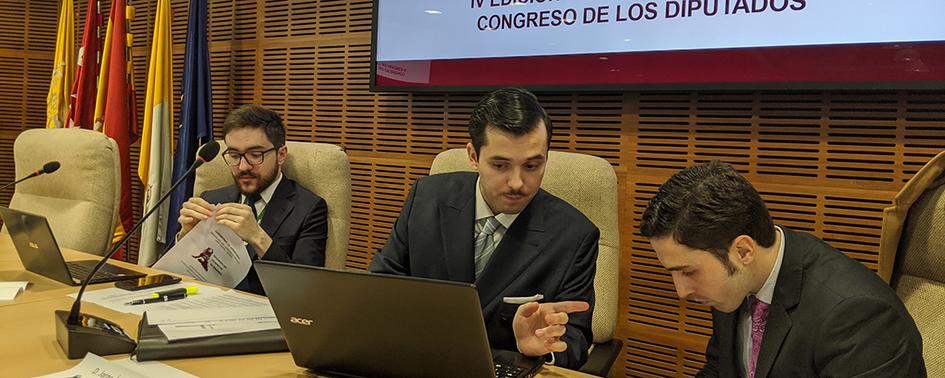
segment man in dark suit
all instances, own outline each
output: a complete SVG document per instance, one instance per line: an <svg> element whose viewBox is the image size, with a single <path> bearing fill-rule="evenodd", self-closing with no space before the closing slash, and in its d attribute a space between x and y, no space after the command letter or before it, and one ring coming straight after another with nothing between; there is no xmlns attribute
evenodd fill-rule
<svg viewBox="0 0 945 378"><path fill-rule="evenodd" d="M327 235L327 205L323 199L283 175L281 168L287 156L284 125L277 113L256 105L246 105L230 113L224 122L223 131L227 148L222 155L231 170L236 185L205 192L199 197L193 197L183 204L179 219L181 227L178 239L189 232L198 222L213 217L216 222L230 228L244 241L251 258L320 266L324 266ZM264 291L255 271L252 267L237 289L264 295Z"/></svg>
<svg viewBox="0 0 945 378"><path fill-rule="evenodd" d="M874 273L814 236L774 224L758 192L728 164L714 161L688 168L676 174L663 184L646 209L641 222L641 233L649 239L662 265L671 272L679 297L712 306L713 332L706 351L707 362L699 375L728 377L895 376L921 377L926 375L920 335L912 318L892 289Z"/></svg>
<svg viewBox="0 0 945 378"><path fill-rule="evenodd" d="M586 359L588 344L592 342L590 309L594 301L593 281L596 268L599 231L583 214L562 200L540 189L552 131L550 119L531 93L519 89L505 88L489 94L474 107L469 126L472 141L466 145L470 164L479 171L436 175L418 180L411 190L385 247L374 256L369 271L472 283L477 285L491 348L517 351L530 356L543 356L559 365L573 368L580 367Z"/></svg>

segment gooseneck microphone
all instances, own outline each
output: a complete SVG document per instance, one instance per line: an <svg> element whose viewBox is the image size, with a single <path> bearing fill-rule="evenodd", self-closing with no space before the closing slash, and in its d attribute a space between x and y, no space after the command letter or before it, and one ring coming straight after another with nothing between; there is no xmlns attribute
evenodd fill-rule
<svg viewBox="0 0 945 378"><path fill-rule="evenodd" d="M147 218L152 215L179 185L187 178L193 174L198 167L212 160L219 154L220 149L219 142L211 141L202 146L199 150L197 158L192 165L170 188L158 201L126 234L95 266L84 280L70 311L56 310L56 329L57 341L70 360L82 358L89 352L99 355L105 355L129 353L134 349L135 343L125 331L118 325L103 318L81 313L80 309L82 296L93 276L102 268L113 253L123 246L142 225Z"/></svg>
<svg viewBox="0 0 945 378"><path fill-rule="evenodd" d="M2 190L26 180L45 174L52 173L59 169L61 165L59 161L50 161L43 165L41 169L37 170L26 176L15 181L2 186L0 190Z"/></svg>

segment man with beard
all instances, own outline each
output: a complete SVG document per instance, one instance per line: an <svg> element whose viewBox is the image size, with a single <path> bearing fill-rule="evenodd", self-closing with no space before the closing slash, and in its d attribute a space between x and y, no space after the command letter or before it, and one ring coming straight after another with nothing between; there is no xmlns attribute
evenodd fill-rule
<svg viewBox="0 0 945 378"><path fill-rule="evenodd" d="M186 234L199 222L211 218L218 223L232 229L246 244L247 251L253 260L260 259L318 266L324 266L327 235L327 204L322 198L283 175L281 168L286 159L285 129L281 119L275 112L256 105L246 105L231 112L224 121L223 132L227 149L223 153L223 158L231 170L236 185L205 192L198 197L190 198L181 208L179 220L181 228L178 238ZM265 294L253 267L236 288L258 294Z"/></svg>
<svg viewBox="0 0 945 378"><path fill-rule="evenodd" d="M561 366L577 369L586 361L588 345L592 342L591 322L599 231L582 213L564 201L540 189L552 134L552 122L533 94L520 89L506 88L488 94L474 107L469 124L471 142L466 145L470 163L477 171L440 174L419 179L413 186L383 250L374 256L368 270L374 272L474 283L477 287L490 345L494 349L518 351L529 356L543 356Z"/></svg>

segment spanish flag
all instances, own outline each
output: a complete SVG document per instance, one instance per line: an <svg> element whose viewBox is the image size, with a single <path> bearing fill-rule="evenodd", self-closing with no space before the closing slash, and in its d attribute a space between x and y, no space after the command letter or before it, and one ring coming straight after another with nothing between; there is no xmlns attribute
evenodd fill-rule
<svg viewBox="0 0 945 378"><path fill-rule="evenodd" d="M133 18L133 7L126 7L126 0L114 0L109 13L99 78L95 115L95 129L103 132L118 143L121 164L121 192L119 216L113 241L118 242L133 225L130 161L130 145L137 140L138 134L135 93L133 87L132 72L131 37L128 33L128 19ZM124 261L124 250L120 249L112 257Z"/></svg>
<svg viewBox="0 0 945 378"><path fill-rule="evenodd" d="M173 107L172 96L171 12L170 0L158 0L151 49L147 84L138 175L145 189L143 213L155 206L159 198L169 191L171 174L172 116ZM160 210L143 224L138 259L138 264L149 266L156 261L158 244L163 242L168 221L168 203L164 203Z"/></svg>
<svg viewBox="0 0 945 378"><path fill-rule="evenodd" d="M101 50L103 41L100 30L103 23L99 0L88 0L87 5L86 17L82 40L82 45L79 50L78 65L76 69L76 79L72 88L69 110L69 127L75 127L87 129L92 129L94 124L94 115L96 100L96 88L100 66Z"/></svg>
<svg viewBox="0 0 945 378"><path fill-rule="evenodd" d="M56 44L53 62L53 68L49 90L47 95L46 128L60 128L68 125L69 98L75 73L74 13L72 0L62 0L58 22Z"/></svg>

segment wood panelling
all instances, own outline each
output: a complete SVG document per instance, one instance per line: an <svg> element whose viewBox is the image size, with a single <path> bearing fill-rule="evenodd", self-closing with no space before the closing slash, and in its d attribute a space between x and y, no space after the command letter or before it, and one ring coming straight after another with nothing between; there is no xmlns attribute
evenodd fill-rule
<svg viewBox="0 0 945 378"><path fill-rule="evenodd" d="M903 184L930 158L945 148L945 91L764 91L539 93L539 98L551 115L555 126L552 148L596 155L608 160L618 173L621 244L620 310L617 334L627 344L614 369L617 375L655 377L695 374L704 361L702 352L712 328L708 308L678 300L669 275L661 267L647 241L639 235L638 224L647 202L662 182L678 169L709 159L727 160L757 186L779 224L814 233L872 269L891 262L880 261L877 253L882 212ZM412 181L427 174L433 158L441 150L465 146L467 116L481 94L453 93L373 93L369 91L372 1L210 0L209 21L214 121L218 138L225 113L239 105L255 101L280 112L287 123L289 139L333 143L345 148L351 159L353 198L349 268L365 269L375 251L384 244ZM56 7L46 1L0 2L0 181L12 180L12 141L22 129L42 126L55 32ZM133 22L136 86L142 103L155 1L133 0L138 15ZM175 0L173 23L176 122L188 2ZM84 6L77 2L77 41L84 21ZM8 201L10 192L3 192L0 201Z"/></svg>

